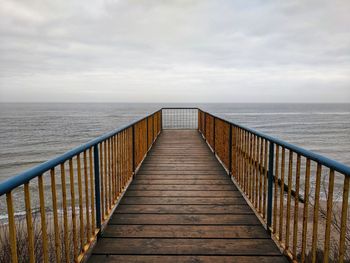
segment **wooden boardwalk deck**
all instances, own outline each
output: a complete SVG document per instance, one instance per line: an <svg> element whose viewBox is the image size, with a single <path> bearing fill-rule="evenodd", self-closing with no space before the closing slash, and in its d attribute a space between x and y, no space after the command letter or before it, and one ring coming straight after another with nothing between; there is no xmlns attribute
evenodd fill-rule
<svg viewBox="0 0 350 263"><path fill-rule="evenodd" d="M243 262L287 262L267 233L260 222L207 146L196 130L164 130L148 155L135 179L130 186L95 247L88 262Z"/></svg>

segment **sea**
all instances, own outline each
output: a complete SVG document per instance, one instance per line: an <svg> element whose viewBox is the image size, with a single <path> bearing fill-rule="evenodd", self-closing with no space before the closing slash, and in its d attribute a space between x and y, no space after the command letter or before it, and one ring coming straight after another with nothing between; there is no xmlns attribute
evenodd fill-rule
<svg viewBox="0 0 350 263"><path fill-rule="evenodd" d="M350 166L350 104L305 104L287 103L279 104L263 103L190 103L186 104L134 103L0 103L0 183L5 180L23 171L59 155L98 136L129 123L162 107L198 107L236 123L243 125L273 136L343 163Z"/></svg>

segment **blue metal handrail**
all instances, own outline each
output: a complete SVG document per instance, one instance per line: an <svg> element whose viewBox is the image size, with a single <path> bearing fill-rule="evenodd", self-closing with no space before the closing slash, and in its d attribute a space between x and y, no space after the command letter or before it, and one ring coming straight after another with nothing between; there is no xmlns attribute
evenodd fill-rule
<svg viewBox="0 0 350 263"><path fill-rule="evenodd" d="M242 129L254 134L267 140L278 145L286 148L302 155L305 157L310 159L330 168L347 176L350 176L350 167L344 164L337 161L324 156L305 149L301 147L291 144L285 141L271 136L255 130L233 122L226 119L199 109L206 114L221 120L234 126Z"/></svg>
<svg viewBox="0 0 350 263"><path fill-rule="evenodd" d="M71 150L53 159L47 161L25 171L19 174L13 176L7 179L0 183L0 196L1 196L15 188L28 182L32 179L55 167L88 149L115 135L120 132L121 132L139 122L151 116L160 110L158 110L144 117L138 119L134 121L127 125L123 126L94 139Z"/></svg>

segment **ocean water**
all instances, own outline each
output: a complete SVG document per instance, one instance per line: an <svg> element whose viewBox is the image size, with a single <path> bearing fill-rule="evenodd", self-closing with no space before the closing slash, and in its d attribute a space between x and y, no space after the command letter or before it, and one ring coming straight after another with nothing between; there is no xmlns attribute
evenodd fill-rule
<svg viewBox="0 0 350 263"><path fill-rule="evenodd" d="M350 104L214 104L143 104L121 103L74 103L48 104L42 103L38 104L16 103L7 104L3 103L0 106L0 182L18 173L50 159L111 130L117 128L158 109L162 106L197 106L232 121L274 136L341 162L350 165Z"/></svg>

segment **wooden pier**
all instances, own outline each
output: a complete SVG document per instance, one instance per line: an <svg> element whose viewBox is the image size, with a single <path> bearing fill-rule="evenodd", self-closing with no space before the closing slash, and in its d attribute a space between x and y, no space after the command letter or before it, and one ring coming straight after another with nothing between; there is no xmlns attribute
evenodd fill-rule
<svg viewBox="0 0 350 263"><path fill-rule="evenodd" d="M5 262L37 261L50 262L273 262L349 262L349 213L350 167L282 140L238 124L197 108L176 108L162 108L127 125L100 136L59 156L16 175L0 183L0 197L6 198L6 211L9 222L4 225L8 232L8 237L0 248L6 247ZM33 196L39 197L40 229L33 227L33 216L38 217L38 210L31 200ZM24 198L25 210L17 208L20 196ZM22 233L24 211L27 236ZM41 241L42 250L35 247L37 237ZM321 196L327 196L326 207L320 202ZM28 243L28 250L16 244ZM20 236L25 238L18 243Z"/></svg>
<svg viewBox="0 0 350 263"><path fill-rule="evenodd" d="M93 250L88 262L242 262L288 262L282 254L252 210L207 145L197 130L163 130L156 142L149 153L111 218Z"/></svg>

